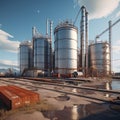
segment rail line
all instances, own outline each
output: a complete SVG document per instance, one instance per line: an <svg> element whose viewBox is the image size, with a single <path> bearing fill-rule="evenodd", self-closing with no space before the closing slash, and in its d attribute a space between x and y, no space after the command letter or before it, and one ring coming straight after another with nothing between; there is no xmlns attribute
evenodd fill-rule
<svg viewBox="0 0 120 120"><path fill-rule="evenodd" d="M64 85L64 83L54 83L43 81L45 82L37 81L26 79L26 83L28 80L31 81L33 82L31 83L36 83L43 84L52 85L64 87L72 88L81 89L95 91L100 92L104 93L102 92L115 94L120 94L120 91L112 90L101 89L88 87L83 87L81 86L77 87L79 86L68 85ZM23 81L21 80L20 80L18 81Z"/></svg>
<svg viewBox="0 0 120 120"><path fill-rule="evenodd" d="M94 100L105 102L115 104L120 105L120 103L117 103L106 99L93 97L92 96L84 95L80 94L82 93L78 93L68 92L64 90L59 90L46 87L39 86L39 83L36 87L36 85L29 85L24 83L20 83L12 80L13 81L9 80L2 80L0 79L2 81L6 83L13 83L26 86L27 87L33 87L39 89L43 89L52 91L56 92L63 93L75 96L82 97ZM64 86L62 85L54 84L54 86L60 86L65 87L65 84ZM72 86L69 87L73 88L77 88L78 90L78 87ZM37 84L38 81L34 81L34 84L36 82ZM20 81L24 82L25 81L19 80ZM43 82L42 83L43 85ZM48 83L47 84L48 86ZM52 86L52 83L51 84Z"/></svg>

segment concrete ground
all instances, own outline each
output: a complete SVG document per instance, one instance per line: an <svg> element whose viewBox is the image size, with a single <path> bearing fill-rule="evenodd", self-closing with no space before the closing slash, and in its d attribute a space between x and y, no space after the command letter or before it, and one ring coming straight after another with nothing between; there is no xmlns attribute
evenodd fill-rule
<svg viewBox="0 0 120 120"><path fill-rule="evenodd" d="M32 85L32 83L23 81L21 81L16 84L13 84L30 90L31 90L40 94L40 98L42 102L45 106L45 109L43 105L41 111L41 104L31 108L26 110L27 109L20 111L22 110L17 110L17 111L10 114L8 113L4 119L5 120L78 120L78 119L82 120L87 120L90 115L90 118L93 118L94 115L97 115L101 113L102 116L102 112L105 113L104 111L109 111L108 113L106 112L106 114L110 117L109 113L113 119L115 113L117 115L119 114L112 112L114 114L111 114L111 112L110 108L108 104L104 104L103 102L92 99L84 98L71 95L67 95L71 99L62 101L55 99L59 96L63 96L65 94L43 89L38 89L31 87L26 87L25 85L28 84L28 85ZM52 86L46 85L41 85L42 87L46 87L56 89L61 89L67 91L78 92L81 94L98 97L106 97L104 94L100 93L93 92L84 90L78 90L80 91L70 88L65 88ZM105 87L102 83L104 82L94 81L96 82L87 83L83 83L84 86L91 86L96 87L94 86L101 87ZM2 81L0 81L0 86L5 85L12 84L14 83L9 83ZM24 85L20 85L19 83L24 83L26 84ZM93 119L88 119L91 120L95 120ZM10 80L7 78L6 78L6 79ZM106 115L104 114L103 114L104 116ZM98 118L94 119L97 120L97 119Z"/></svg>

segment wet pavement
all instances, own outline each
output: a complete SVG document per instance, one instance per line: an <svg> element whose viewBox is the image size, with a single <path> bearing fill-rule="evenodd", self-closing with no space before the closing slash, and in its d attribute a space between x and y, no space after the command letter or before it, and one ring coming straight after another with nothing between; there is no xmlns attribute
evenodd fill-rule
<svg viewBox="0 0 120 120"><path fill-rule="evenodd" d="M50 119L51 120L120 120L120 106L117 106L111 105L107 103L99 103L101 104L95 103L91 103L93 104L81 105L74 105L71 107L69 107L65 106L63 110L48 111L44 111L42 112L45 117ZM106 82L100 85L96 85L95 87L109 90L120 90L120 80L114 80L111 82ZM105 97L109 97L112 95L110 94L104 94ZM76 92L80 92L79 91L75 89L71 90L76 93ZM110 106L113 106L114 109L110 109L113 108ZM90 93L88 94L92 94L94 93Z"/></svg>
<svg viewBox="0 0 120 120"><path fill-rule="evenodd" d="M47 118L51 120L120 120L120 106L115 106L111 107L111 105L107 103L93 103L93 102L92 98L91 100L89 99L90 104L87 103L86 105L81 103L78 103L83 105L74 104L70 106L67 106L63 105L64 108L57 110L59 109L47 111L46 110L42 111L42 115L43 114L45 118ZM85 86L101 89L114 90L120 90L120 80L114 80L110 82L106 82L99 84L96 85L96 83L94 84L92 83L91 85L90 83ZM58 87L50 86L53 87L55 89L64 89L71 92L76 93L82 94L84 95L88 95L92 96L92 95L96 96L96 92L87 90L79 90L75 88L70 89L66 88ZM60 101L60 103L69 101L69 95L68 97L63 95L64 96L53 96L53 92L52 94L49 94L49 96L57 101ZM99 93L99 97L109 97L113 96L112 94L104 93ZM27 87L34 91L38 91L38 89L30 87ZM82 83L81 83L76 86L81 86ZM43 86L45 85L40 85ZM48 95L47 92L46 94ZM117 109L112 109L115 108ZM92 100L92 104L91 102ZM41 94L41 91L40 92ZM98 96L98 93L97 94Z"/></svg>
<svg viewBox="0 0 120 120"><path fill-rule="evenodd" d="M93 104L81 105L74 105L71 107L67 107L65 106L63 110L49 111L44 111L42 112L45 117L50 119L51 120L120 120L120 112L113 110L110 109L109 104L101 104L91 103Z"/></svg>

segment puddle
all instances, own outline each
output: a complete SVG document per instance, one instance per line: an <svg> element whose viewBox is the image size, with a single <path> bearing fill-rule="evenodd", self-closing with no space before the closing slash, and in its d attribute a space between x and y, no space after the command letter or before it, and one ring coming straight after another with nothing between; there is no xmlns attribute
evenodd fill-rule
<svg viewBox="0 0 120 120"><path fill-rule="evenodd" d="M66 95L64 95L56 97L56 100L63 101L67 101L71 98L70 97Z"/></svg>
<svg viewBox="0 0 120 120"><path fill-rule="evenodd" d="M63 110L62 110L46 111L42 112L45 117L50 119L51 120L80 120L82 118L89 117L87 116L97 114L104 111L108 109L108 105L106 104L107 105L93 103L91 104L83 105L79 105L75 104L71 107L67 107L65 106Z"/></svg>
<svg viewBox="0 0 120 120"><path fill-rule="evenodd" d="M116 79L114 79L110 82L106 82L105 84L105 88L108 90L120 90L120 80Z"/></svg>
<svg viewBox="0 0 120 120"><path fill-rule="evenodd" d="M119 90L120 92L120 80L112 80L112 82L106 82L105 85L105 89L108 90ZM106 93L105 96L105 97L118 96L118 95Z"/></svg>
<svg viewBox="0 0 120 120"><path fill-rule="evenodd" d="M120 90L120 80L117 80L113 79L111 83L112 90Z"/></svg>
<svg viewBox="0 0 120 120"><path fill-rule="evenodd" d="M76 88L73 88L72 91L73 93L77 93L78 92Z"/></svg>
<svg viewBox="0 0 120 120"><path fill-rule="evenodd" d="M111 82L106 82L105 85L105 89L107 90L111 90L112 89L111 84ZM112 95L110 93L106 93L105 96L106 97L108 98Z"/></svg>

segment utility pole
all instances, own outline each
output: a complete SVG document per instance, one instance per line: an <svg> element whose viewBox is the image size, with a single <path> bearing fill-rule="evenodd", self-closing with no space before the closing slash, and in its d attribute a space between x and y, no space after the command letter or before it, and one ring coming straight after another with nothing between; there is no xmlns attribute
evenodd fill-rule
<svg viewBox="0 0 120 120"><path fill-rule="evenodd" d="M85 65L86 67L85 76L87 76L88 72L88 12L86 10L85 15L85 24L86 22L85 29L85 42L86 44L85 43L86 53Z"/></svg>
<svg viewBox="0 0 120 120"><path fill-rule="evenodd" d="M53 69L53 59L52 56L53 58L52 51L52 33L53 21L50 20L50 76Z"/></svg>
<svg viewBox="0 0 120 120"><path fill-rule="evenodd" d="M112 31L112 27L111 24L112 26L112 21L109 21L108 25L109 23L109 44L110 56L110 73L108 74L112 74L111 73L112 68L111 70L112 66L111 62L112 63L111 61L112 59L112 52L111 48L112 50L111 45L112 44L111 41L112 35L111 37L112 33L111 35Z"/></svg>

